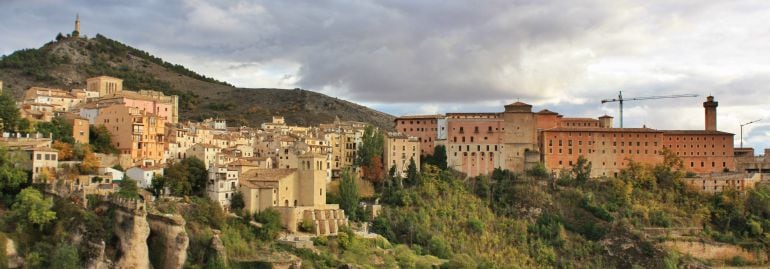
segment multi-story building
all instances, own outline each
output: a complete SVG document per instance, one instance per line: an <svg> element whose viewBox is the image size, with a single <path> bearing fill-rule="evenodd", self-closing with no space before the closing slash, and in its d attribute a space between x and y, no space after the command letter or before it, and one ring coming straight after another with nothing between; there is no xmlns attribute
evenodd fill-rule
<svg viewBox="0 0 770 269"><path fill-rule="evenodd" d="M64 90L38 87L32 87L26 91L22 103L33 104L43 104L52 105L54 112L64 112L68 111L86 100L85 96L77 96L70 92Z"/></svg>
<svg viewBox="0 0 770 269"><path fill-rule="evenodd" d="M229 211L231 199L233 194L238 191L239 187L238 176L238 171L234 168L227 165L212 165L208 170L209 173L208 180L206 187L207 194L211 200L216 201L227 211Z"/></svg>
<svg viewBox="0 0 770 269"><path fill-rule="evenodd" d="M571 168L582 155L592 164L592 176L614 176L632 160L649 164L659 163L662 159L660 153L666 147L683 159L687 171L701 174L735 171L736 167L734 157L733 134L716 131L716 103L710 95L704 103L706 119L706 130L657 130L646 128L612 128L612 117L605 115L598 118L568 118L548 110L533 113L530 105L518 102L506 106L503 113L446 113L446 142L448 167L464 172L469 177L491 173L496 168L523 171L538 162L543 162L548 170L554 171ZM396 122L398 130L419 135L423 127L412 127L408 121L411 117L400 117Z"/></svg>
<svg viewBox="0 0 770 269"><path fill-rule="evenodd" d="M99 114L95 121L97 125L104 125L111 134L113 144L125 158L129 159L132 164L139 164L143 165L164 163L166 143L165 136L165 117L158 117L157 115L137 107L131 107L124 104L114 104L100 108Z"/></svg>
<svg viewBox="0 0 770 269"><path fill-rule="evenodd" d="M385 135L384 152L384 161L386 172L392 167L395 167L395 171L402 177L406 177L409 164L413 160L418 170L420 169L420 156L419 152L421 143L417 137L409 136L403 133L395 132L390 132Z"/></svg>
<svg viewBox="0 0 770 269"><path fill-rule="evenodd" d="M88 119L81 117L77 114L71 113L65 113L60 116L68 122L72 127L72 136L77 143L85 144L89 144L89 138L90 132Z"/></svg>
<svg viewBox="0 0 770 269"><path fill-rule="evenodd" d="M441 136L439 133L442 131L446 131L446 124L445 116L441 115L416 115L410 116L399 117L395 119L395 127L396 131L412 136L417 137L420 144L420 155L424 156L429 155L433 155L437 140L441 140Z"/></svg>

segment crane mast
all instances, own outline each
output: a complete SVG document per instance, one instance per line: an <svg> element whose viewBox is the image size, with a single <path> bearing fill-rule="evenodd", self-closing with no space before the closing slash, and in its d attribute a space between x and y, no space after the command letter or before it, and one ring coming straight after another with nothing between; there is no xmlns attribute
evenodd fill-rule
<svg viewBox="0 0 770 269"><path fill-rule="evenodd" d="M641 97L629 98L624 99L622 95L622 91L619 91L618 98L600 100L602 104L610 102L619 102L620 128L623 128L623 105L624 101L637 101L641 100L662 99L672 98L695 97L699 96L695 94L680 94L676 95L654 96Z"/></svg>

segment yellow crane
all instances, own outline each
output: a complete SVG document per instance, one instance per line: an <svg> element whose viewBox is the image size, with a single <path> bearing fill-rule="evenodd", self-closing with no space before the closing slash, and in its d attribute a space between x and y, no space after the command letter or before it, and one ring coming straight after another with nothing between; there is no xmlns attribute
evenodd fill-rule
<svg viewBox="0 0 770 269"><path fill-rule="evenodd" d="M662 99L672 98L695 97L699 96L695 94L681 94L677 95L655 96L640 97L628 98L623 98L621 90L617 98L600 100L602 104L610 102L619 102L620 128L623 128L623 103L626 101L637 101L641 100Z"/></svg>

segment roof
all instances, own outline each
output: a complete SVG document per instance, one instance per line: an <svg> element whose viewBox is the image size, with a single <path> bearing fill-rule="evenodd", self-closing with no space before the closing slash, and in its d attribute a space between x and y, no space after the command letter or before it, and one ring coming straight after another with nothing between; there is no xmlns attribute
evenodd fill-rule
<svg viewBox="0 0 770 269"><path fill-rule="evenodd" d="M278 181L298 171L295 169L289 168L291 169L257 169L249 170L243 173L239 178L243 181L259 182L272 181Z"/></svg>
<svg viewBox="0 0 770 269"><path fill-rule="evenodd" d="M596 127L574 128L569 128L557 127L559 128L554 128L543 130L545 132L619 132L636 133L640 132L657 133L661 133L664 131L647 128L604 128Z"/></svg>
<svg viewBox="0 0 770 269"><path fill-rule="evenodd" d="M566 118L562 118L562 121L599 121L596 119L590 118L572 117L564 117Z"/></svg>
<svg viewBox="0 0 770 269"><path fill-rule="evenodd" d="M544 115L559 115L558 113L551 111L547 109L544 109L540 111L535 114Z"/></svg>
<svg viewBox="0 0 770 269"><path fill-rule="evenodd" d="M599 117L599 119L608 118L612 118L614 117L605 114L605 115Z"/></svg>
<svg viewBox="0 0 770 269"><path fill-rule="evenodd" d="M444 115L436 114L432 115L406 115L395 118L395 120L406 119L440 119L445 117Z"/></svg>
<svg viewBox="0 0 770 269"><path fill-rule="evenodd" d="M510 104L508 105L510 106L532 106L530 105L529 104L518 101Z"/></svg>
<svg viewBox="0 0 770 269"><path fill-rule="evenodd" d="M734 134L726 132L719 131L699 130L661 130L665 133L663 134L672 135L734 135Z"/></svg>

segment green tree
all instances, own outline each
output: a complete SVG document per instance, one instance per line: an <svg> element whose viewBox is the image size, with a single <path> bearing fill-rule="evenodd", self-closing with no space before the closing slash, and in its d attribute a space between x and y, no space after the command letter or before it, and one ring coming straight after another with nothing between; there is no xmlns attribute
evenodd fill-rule
<svg viewBox="0 0 770 269"><path fill-rule="evenodd" d="M359 194L355 176L350 170L346 169L342 171L340 184L339 188L340 196L340 206L350 218L352 220L357 219L357 215L359 199Z"/></svg>
<svg viewBox="0 0 770 269"><path fill-rule="evenodd" d="M548 178L548 172L545 166L542 162L541 162L536 165L530 169L526 170L526 174L534 179L543 180Z"/></svg>
<svg viewBox="0 0 770 269"><path fill-rule="evenodd" d="M63 269L74 269L81 268L80 261L77 248L65 243L60 243L54 250L50 259L50 268Z"/></svg>
<svg viewBox="0 0 770 269"><path fill-rule="evenodd" d="M2 124L2 130L6 132L13 132L18 131L17 127L20 119L20 114L15 101L13 97L9 93L5 92L0 95L0 124Z"/></svg>
<svg viewBox="0 0 770 269"><path fill-rule="evenodd" d="M0 194L8 202L12 201L14 195L18 193L23 185L28 181L27 173L21 169L16 167L17 160L16 156L9 153L5 147L0 146Z"/></svg>
<svg viewBox="0 0 770 269"><path fill-rule="evenodd" d="M434 147L434 153L426 159L427 163L438 167L443 170L447 170L447 158L446 147L443 145L438 145Z"/></svg>
<svg viewBox="0 0 770 269"><path fill-rule="evenodd" d="M117 148L112 144L111 139L111 135L105 126L101 125L96 126L91 124L89 132L89 140L92 147L94 151L100 153L113 154L117 154L118 152Z"/></svg>
<svg viewBox="0 0 770 269"><path fill-rule="evenodd" d="M17 229L25 229L28 227L37 227L41 232L44 226L56 219L56 212L52 211L53 201L49 198L47 199L36 189L29 187L21 191L17 197L10 214L11 218L17 221Z"/></svg>
<svg viewBox="0 0 770 269"><path fill-rule="evenodd" d="M384 138L383 134L379 132L376 128L369 124L365 129L362 138L362 143L357 152L357 155L355 160L355 164L359 166L366 166L370 165L373 157L379 155L380 157L383 153L384 142Z"/></svg>
<svg viewBox="0 0 770 269"><path fill-rule="evenodd" d="M591 164L586 158L581 155L578 159L575 165L573 166L572 171L575 180L578 185L584 185L590 178L591 168Z"/></svg>
<svg viewBox="0 0 770 269"><path fill-rule="evenodd" d="M410 162L407 168L407 172L406 179L407 183L411 186L413 186L417 185L418 177L418 173L416 164L413 158L410 158Z"/></svg>
<svg viewBox="0 0 770 269"><path fill-rule="evenodd" d="M208 179L208 171L206 170L204 162L199 159L195 157L189 157L184 159L180 162L189 173L188 181L190 181L192 194L195 194L201 196L205 196L206 187L206 183Z"/></svg>
<svg viewBox="0 0 770 269"><path fill-rule="evenodd" d="M73 129L72 125L67 122L64 118L59 117L55 117L49 122L41 122L37 123L36 128L38 132L44 135L51 135L51 138L55 141L59 141L70 144L75 144L74 138L72 137Z"/></svg>
<svg viewBox="0 0 770 269"><path fill-rule="evenodd" d="M234 192L231 198L230 205L231 210L235 211L239 211L243 209L245 206L243 195L241 192Z"/></svg>
<svg viewBox="0 0 770 269"><path fill-rule="evenodd" d="M119 196L127 198L140 198L139 191L138 193L137 181L125 178L120 182L119 186L120 188L119 190L116 194Z"/></svg>
<svg viewBox="0 0 770 269"><path fill-rule="evenodd" d="M254 215L254 220L262 224L262 227L257 231L257 235L260 239L265 240L273 240L277 238L281 230L282 230L280 213L273 209L270 208L265 210Z"/></svg>

